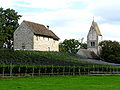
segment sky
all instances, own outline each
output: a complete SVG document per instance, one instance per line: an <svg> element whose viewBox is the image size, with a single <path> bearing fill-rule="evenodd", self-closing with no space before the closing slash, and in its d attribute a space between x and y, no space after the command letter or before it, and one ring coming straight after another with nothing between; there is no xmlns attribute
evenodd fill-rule
<svg viewBox="0 0 120 90"><path fill-rule="evenodd" d="M75 39L81 41L82 38L84 38L83 42L86 42L87 40L87 35L90 28L92 22L94 17L94 21L97 22L97 23L102 34L104 40L120 41L120 0L0 0L0 7L4 8L5 9L10 8L15 10L20 15L22 15L21 19L19 20L19 24L20 23L24 20L30 21L38 23L43 24L46 26L49 25L50 29L60 38L60 41L62 41L66 39Z"/></svg>

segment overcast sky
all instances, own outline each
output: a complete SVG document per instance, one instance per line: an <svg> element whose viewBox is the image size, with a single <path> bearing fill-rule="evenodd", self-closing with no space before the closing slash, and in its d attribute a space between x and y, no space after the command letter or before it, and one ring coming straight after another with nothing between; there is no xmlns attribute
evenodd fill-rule
<svg viewBox="0 0 120 90"><path fill-rule="evenodd" d="M53 30L54 33L62 39L59 41L63 41L65 39L71 39L73 38L79 40L84 37L84 43L86 40L87 34L91 25L94 16L94 21L97 22L101 32L104 40L115 40L120 42L120 0L0 0L0 7L3 7L4 9L9 8L16 10L17 13L18 11L18 14L22 15L22 17L19 21L20 24L23 20L26 20L46 25L49 25L51 30Z"/></svg>

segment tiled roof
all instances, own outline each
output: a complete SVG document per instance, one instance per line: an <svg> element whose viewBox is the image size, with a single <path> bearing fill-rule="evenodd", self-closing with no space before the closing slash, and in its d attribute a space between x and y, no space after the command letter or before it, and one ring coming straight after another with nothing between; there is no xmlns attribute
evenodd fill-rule
<svg viewBox="0 0 120 90"><path fill-rule="evenodd" d="M96 22L95 23L93 19L93 21L91 27L93 27L96 31L99 36L103 36L102 35L98 26Z"/></svg>
<svg viewBox="0 0 120 90"><path fill-rule="evenodd" d="M26 20L22 21L30 28L35 35L39 35L49 37L54 39L59 40L59 37L55 35L52 31L48 29L42 24L34 23L35 22L25 21Z"/></svg>

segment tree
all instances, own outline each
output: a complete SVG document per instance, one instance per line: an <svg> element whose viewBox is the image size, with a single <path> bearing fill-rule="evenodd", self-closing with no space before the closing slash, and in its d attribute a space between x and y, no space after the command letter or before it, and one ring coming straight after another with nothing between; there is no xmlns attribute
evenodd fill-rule
<svg viewBox="0 0 120 90"><path fill-rule="evenodd" d="M105 40L107 41L102 41L99 45L101 46L100 57L105 61L115 63L120 63L120 46L119 42L115 41L113 41L107 40L109 41Z"/></svg>
<svg viewBox="0 0 120 90"><path fill-rule="evenodd" d="M79 41L74 39L68 39L70 40L65 39L62 44L61 42L60 45L60 51L71 53L76 54L78 52L80 45Z"/></svg>
<svg viewBox="0 0 120 90"><path fill-rule="evenodd" d="M80 46L82 48L87 49L87 44L85 43L81 43Z"/></svg>
<svg viewBox="0 0 120 90"><path fill-rule="evenodd" d="M13 34L14 32L18 27L19 26L18 21L20 19L21 15L18 15L17 11L16 13L15 10L9 8L4 10L1 6L0 11L0 48L3 47L3 44L6 43L9 49L11 46L11 41L13 41Z"/></svg>

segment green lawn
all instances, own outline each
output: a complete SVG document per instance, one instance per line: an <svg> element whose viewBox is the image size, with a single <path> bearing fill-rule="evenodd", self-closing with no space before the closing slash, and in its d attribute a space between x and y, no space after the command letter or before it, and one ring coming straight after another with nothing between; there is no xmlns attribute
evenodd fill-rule
<svg viewBox="0 0 120 90"><path fill-rule="evenodd" d="M120 76L58 76L52 77L54 76L49 77L45 76L47 77L44 76L44 77L27 78L14 78L4 79L0 79L0 90L120 90Z"/></svg>

